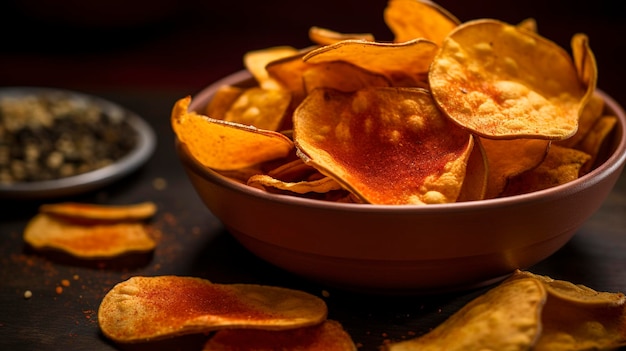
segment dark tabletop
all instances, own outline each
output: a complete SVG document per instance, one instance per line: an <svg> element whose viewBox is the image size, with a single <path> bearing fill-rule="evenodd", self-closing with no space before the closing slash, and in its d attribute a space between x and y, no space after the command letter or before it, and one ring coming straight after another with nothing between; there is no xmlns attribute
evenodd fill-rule
<svg viewBox="0 0 626 351"><path fill-rule="evenodd" d="M115 284L134 275L189 275L206 278L217 283L255 283L300 289L323 297L329 306L329 318L340 321L362 351L375 350L385 342L410 338L427 332L488 288L428 296L375 296L349 292L307 281L261 261L238 244L201 202L186 177L174 151L174 137L169 124L170 109L178 98L194 93L215 80L242 68L242 53L275 45L308 46L307 30L312 24L345 32L372 32L382 39L390 38L382 22L383 0L366 6L365 2L320 0L316 2L274 1L245 3L243 10L234 5L189 1L153 1L149 7L109 0L115 11L55 7L42 0L36 9L35 2L16 0L0 7L0 25L3 47L0 51L0 86L50 86L76 90L109 99L141 115L154 129L159 140L153 157L138 171L109 186L90 193L69 198L24 201L0 199L0 350L113 350L117 348L99 334L96 312L103 295ZM22 239L23 228L42 203L65 200L113 204L153 201L159 208L151 223L161 238L154 254L140 264L115 264L109 261L96 265L79 264L28 251ZM503 2L497 1L451 1L438 2L463 20L481 17L499 18L514 23L533 16L538 20L539 32L565 46L574 32L586 32L599 63L599 87L626 105L625 70L626 42L620 35L625 32L625 3L600 0L582 5L569 1L554 1L547 8L546 1ZM561 250L528 270L583 285L602 291L626 292L626 175L622 176L602 207ZM191 338L166 346L170 349L196 349L202 340ZM26 290L32 291L32 298L23 298ZM65 279L71 284L57 291ZM155 185L165 179L165 189Z"/></svg>

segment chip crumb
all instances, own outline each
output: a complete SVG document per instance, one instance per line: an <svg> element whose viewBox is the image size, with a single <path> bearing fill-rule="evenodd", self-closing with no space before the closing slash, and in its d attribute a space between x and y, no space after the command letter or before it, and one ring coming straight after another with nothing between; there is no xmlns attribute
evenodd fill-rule
<svg viewBox="0 0 626 351"><path fill-rule="evenodd" d="M167 188L167 182L164 178L158 177L152 181L152 183L153 187L157 190L163 190Z"/></svg>
<svg viewBox="0 0 626 351"><path fill-rule="evenodd" d="M63 287L61 286L57 286L55 289L56 293L58 294L62 294L63 291Z"/></svg>
<svg viewBox="0 0 626 351"><path fill-rule="evenodd" d="M331 295L330 294L327 290L322 290L322 296L327 298Z"/></svg>
<svg viewBox="0 0 626 351"><path fill-rule="evenodd" d="M70 285L70 281L68 279L64 279L61 281L61 285L64 287L69 287Z"/></svg>
<svg viewBox="0 0 626 351"><path fill-rule="evenodd" d="M30 299L32 296L32 291L28 290L27 289L24 293L24 295L23 295L25 299Z"/></svg>
<svg viewBox="0 0 626 351"><path fill-rule="evenodd" d="M77 281L77 280L81 279L80 278L78 274L74 274L73 276L73 280Z"/></svg>

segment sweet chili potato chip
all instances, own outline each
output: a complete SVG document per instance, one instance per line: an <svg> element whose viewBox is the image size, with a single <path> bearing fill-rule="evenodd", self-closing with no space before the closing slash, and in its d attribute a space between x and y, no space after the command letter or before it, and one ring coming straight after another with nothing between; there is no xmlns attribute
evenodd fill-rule
<svg viewBox="0 0 626 351"><path fill-rule="evenodd" d="M425 87L430 64L438 49L437 44L422 38L418 38L406 42L396 43L371 42L360 40L346 40L312 50L303 57L304 62L317 63L335 61L345 61L373 72L383 74L391 81L394 86L402 86Z"/></svg>
<svg viewBox="0 0 626 351"><path fill-rule="evenodd" d="M441 44L443 40L455 27L461 23L456 17L442 7L431 1L427 0L389 0L383 14L385 22L394 35L394 42L403 42L418 38L425 38L439 45Z"/></svg>
<svg viewBox="0 0 626 351"><path fill-rule="evenodd" d="M322 45L328 45L333 44L339 41L355 39L358 40L375 41L374 35L370 33L341 33L336 31L320 27L314 26L309 29L309 37L311 41L317 44Z"/></svg>
<svg viewBox="0 0 626 351"><path fill-rule="evenodd" d="M400 88L371 88L349 93L326 89L313 90L294 113L294 140L301 158L322 173L332 177L364 201L376 204L418 204L454 202L459 195L465 174L467 160L472 150L473 142L471 135L441 115L428 92L422 89Z"/></svg>
<svg viewBox="0 0 626 351"><path fill-rule="evenodd" d="M441 49L433 60L429 73L429 81L433 96L441 109L458 124L485 138L501 139L522 138L536 138L554 140L566 139L577 131L579 111L586 101L587 88L579 80L577 70L568 53L559 46L537 34L497 20L484 19L466 22L454 29L445 40Z"/></svg>
<svg viewBox="0 0 626 351"><path fill-rule="evenodd" d="M106 221L111 222L143 220L153 216L157 212L157 207L155 203L148 201L147 202L125 205L109 205L73 202L65 202L50 204L44 204L39 207L39 212L76 220L80 220L104 222Z"/></svg>
<svg viewBox="0 0 626 351"><path fill-rule="evenodd" d="M140 253L153 251L157 243L148 233L143 223L137 222L114 222L91 224L86 224L70 220L65 217L61 217L45 213L39 213L28 222L23 235L24 241L36 250L57 250L81 259L94 259L109 258L129 253Z"/></svg>
<svg viewBox="0 0 626 351"><path fill-rule="evenodd" d="M251 329L226 329L217 331L205 344L202 351L234 351L238 350L255 351L271 351L279 349L283 351L356 351L357 349L349 334L345 331L340 323L334 320L327 320L317 325L280 331L257 330Z"/></svg>
<svg viewBox="0 0 626 351"><path fill-rule="evenodd" d="M224 120L230 122L253 126L260 129L274 131L279 131L283 123L284 119L290 117L290 113L291 95L288 91L275 89L265 89L258 87L251 87L243 91L232 104L226 112L224 116Z"/></svg>
<svg viewBox="0 0 626 351"><path fill-rule="evenodd" d="M392 343L386 346L386 351L409 351L418 350L422 351L489 350L530 350L541 333L541 313L547 298L546 291L540 282L531 278L507 280L471 301L434 329L422 336L412 339Z"/></svg>
<svg viewBox="0 0 626 351"><path fill-rule="evenodd" d="M485 198L494 198L499 196L505 188L509 179L524 172L532 169L536 167L545 159L549 149L550 141L539 139L523 139L497 140L481 138L481 143L485 151L489 169L487 183Z"/></svg>
<svg viewBox="0 0 626 351"><path fill-rule="evenodd" d="M177 137L188 149L191 155L204 166L218 170L234 170L249 167L256 164L288 155L294 146L292 141L282 134L273 131L263 130L249 126L215 119L187 110L192 97L186 97L177 101L172 111L171 120L172 127Z"/></svg>
<svg viewBox="0 0 626 351"><path fill-rule="evenodd" d="M579 150L553 145L552 144L544 161L535 168L510 178L501 196L508 196L522 194L545 189L569 182L579 177L583 165L590 160L591 156L588 154Z"/></svg>
<svg viewBox="0 0 626 351"><path fill-rule="evenodd" d="M301 291L278 287L248 284L213 284L209 281L200 278L167 275L150 277L136 276L115 285L103 298L98 310L98 323L103 334L113 341L123 343L133 343L230 328L245 328L269 330L282 330L317 325L326 320L327 306L323 300L313 295Z"/></svg>

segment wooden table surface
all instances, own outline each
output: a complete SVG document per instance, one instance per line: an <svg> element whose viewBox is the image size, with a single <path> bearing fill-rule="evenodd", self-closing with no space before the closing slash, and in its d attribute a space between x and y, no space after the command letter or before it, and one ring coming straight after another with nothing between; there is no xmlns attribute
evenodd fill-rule
<svg viewBox="0 0 626 351"><path fill-rule="evenodd" d="M61 261L29 251L21 238L25 225L45 200L25 201L0 199L0 350L114 350L118 348L100 335L95 313L103 296L113 285L132 276L172 274L197 276L221 283L255 283L300 289L319 296L326 290L330 318L340 321L362 351L375 350L389 340L401 340L426 333L487 288L430 296L376 296L347 292L301 279L264 262L249 253L231 237L195 194L174 152L173 135L169 125L169 113L176 99L196 92L213 81L242 68L242 56L246 51L275 45L308 46L306 31L313 24L345 32L372 32L382 39L390 38L382 20L383 0L366 6L357 1L288 2L276 0L243 5L243 10L233 5L194 1L173 2L157 1L162 12L145 5L137 10L134 5L110 13L117 15L126 11L137 18L129 23L117 17L92 17L83 11L33 11L34 1L13 1L0 10L1 35L5 44L0 50L0 86L49 86L77 90L109 99L139 114L154 128L159 142L154 155L139 171L103 189L64 200L117 204L154 200L159 209L152 223L162 237L158 247L148 261L135 265L87 265ZM599 64L599 87L626 105L625 71L626 43L619 35L624 32L626 12L623 2L598 1L584 6L564 1L551 2L549 7L541 1L516 2L480 1L469 3L451 0L438 2L463 20L481 17L499 18L513 23L535 16L542 34L565 46L574 32L588 33ZM583 284L600 291L626 292L626 175L622 176L602 207L559 252L529 269L536 273ZM197 350L201 339L187 338L172 344L149 345L174 350ZM56 289L63 280L71 282L60 294ZM155 180L166 180L165 189L155 186ZM27 300L23 295L28 289L34 294ZM34 34L23 31L28 27L37 29ZM77 33L87 34L86 43Z"/></svg>

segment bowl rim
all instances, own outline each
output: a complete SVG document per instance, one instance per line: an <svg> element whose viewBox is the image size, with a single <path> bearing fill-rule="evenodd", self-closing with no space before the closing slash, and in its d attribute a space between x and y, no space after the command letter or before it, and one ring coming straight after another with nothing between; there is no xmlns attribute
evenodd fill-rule
<svg viewBox="0 0 626 351"><path fill-rule="evenodd" d="M330 210L394 213L419 212L428 213L481 211L489 208L510 206L541 201L549 201L559 197L572 195L582 189L591 187L622 168L626 160L626 113L621 105L601 89L596 89L596 93L601 96L605 103L605 107L612 111L618 120L617 126L620 130L614 130L620 138L611 155L601 164L588 173L572 181L549 188L528 193L498 198L460 202L422 205L418 204L414 205L410 204L394 205L344 203L303 198L289 195L270 193L233 180L215 171L200 164L186 151L186 147L176 138L176 146L196 172L210 178L213 182L241 193L270 201L278 202L288 205L295 205ZM193 96L189 109L196 110L200 107L197 101L207 101L222 85L236 84L251 78L251 73L243 69L214 82Z"/></svg>

